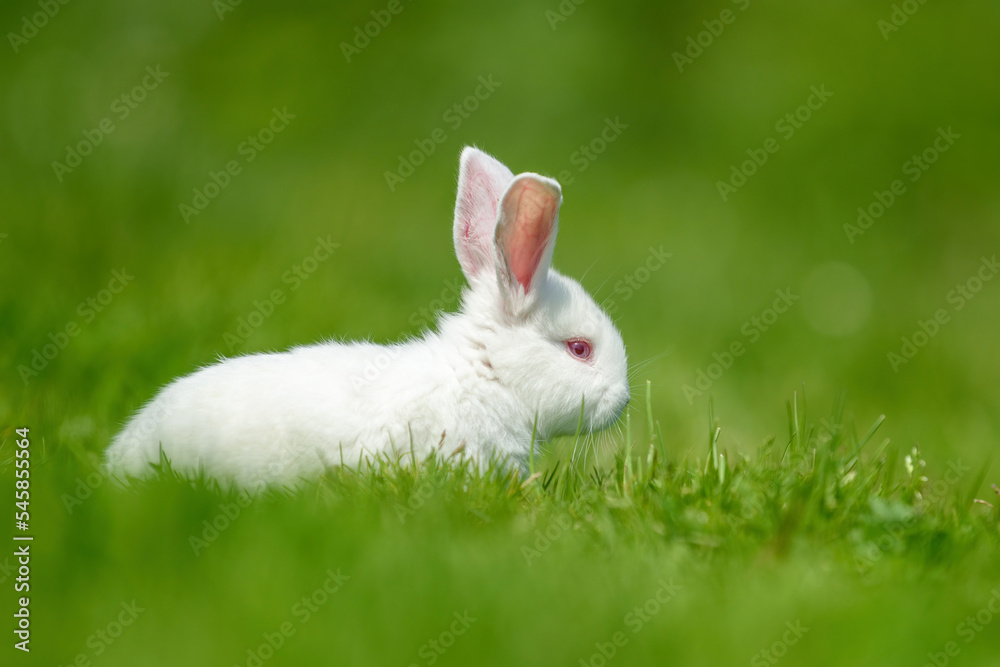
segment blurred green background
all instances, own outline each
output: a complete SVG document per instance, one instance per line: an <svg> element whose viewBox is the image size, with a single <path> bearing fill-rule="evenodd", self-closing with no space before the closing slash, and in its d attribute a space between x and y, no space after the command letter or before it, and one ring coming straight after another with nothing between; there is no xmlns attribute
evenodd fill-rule
<svg viewBox="0 0 1000 667"><path fill-rule="evenodd" d="M786 431L785 398L803 382L810 404L825 413L841 390L862 424L886 413L885 436L921 447L930 462L982 462L1000 437L1000 356L996 351L1000 281L988 281L958 309L955 295L1000 248L1000 190L996 186L1000 107L996 65L1000 7L995 2L903 3L688 2L560 3L291 2L226 4L224 0L41 2L15 0L0 8L0 93L0 292L1 428L28 425L49 450L100 451L130 413L170 379L231 353L281 349L326 338L390 340L420 331L421 312L461 277L450 240L458 154L473 143L519 171L542 172L562 179L565 200L554 264L613 308L634 364L666 353L638 372L636 382L652 381L654 411L674 455L702 443L710 395L725 425L721 443L731 450L751 450L768 435ZM894 369L888 359L941 308L948 318L908 362ZM724 200L718 185L773 139L779 148ZM899 179L904 190L861 236L844 231ZM385 178L436 132L443 139L400 184ZM914 182L911 162L949 130L958 136ZM777 289L799 298L757 337L752 330L776 298ZM285 300L244 337L239 326L277 288ZM276 109L294 117L259 150L244 142L267 128ZM214 174L225 185L197 215L184 215ZM721 373L709 366L738 340L746 350ZM340 245L328 260L309 264L319 237ZM708 617L722 634L750 632L738 620ZM95 142L101 140L67 172L67 148ZM660 246L672 256L652 274L640 269ZM135 277L117 294L106 293L115 270ZM833 94L814 110L800 109L819 88ZM622 128L606 146L599 141L609 119ZM372 21L387 19L366 43L356 36ZM719 376L695 396L700 370ZM800 584L789 575L776 595L793 595ZM509 628L493 626L497 642L513 641ZM238 657L224 653L203 664L228 664ZM523 590L525 607L547 591ZM768 596L766 580L747 584ZM219 177L232 160L240 173ZM106 118L115 129L95 133Z"/></svg>

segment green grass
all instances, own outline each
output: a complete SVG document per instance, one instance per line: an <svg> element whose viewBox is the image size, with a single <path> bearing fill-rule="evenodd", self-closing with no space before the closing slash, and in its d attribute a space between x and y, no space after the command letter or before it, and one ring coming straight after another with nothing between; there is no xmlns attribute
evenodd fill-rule
<svg viewBox="0 0 1000 667"><path fill-rule="evenodd" d="M414 467L411 458L375 461L359 470L335 468L298 491L275 489L253 499L205 481L181 481L164 462L160 477L122 489L102 480L90 463L65 454L46 456L43 442L34 442L33 510L36 517L33 664L69 664L81 652L103 665L248 664L250 653L284 627L286 636L269 664L352 664L462 664L577 665L614 648L617 664L770 664L763 650L787 651L784 664L919 664L954 640L964 665L988 665L1000 647L995 625L972 634L955 628L987 606L1000 580L998 498L976 498L987 464L960 462L957 476L926 468L917 450L897 446L877 434L882 418L857 430L839 401L828 416L813 422L798 391L788 403L789 433L765 439L753 455L726 452L719 445L720 423L710 414L707 440L700 443L671 443L649 413L631 407L613 448L594 448L585 464L581 451L594 443L565 440L539 456L538 471L526 478L494 465L482 471L461 463L461 453L444 452ZM114 621L132 599L143 611L109 647L96 632ZM430 643L465 613L467 629L440 656ZM5 460L3 479L11 478L11 460Z"/></svg>

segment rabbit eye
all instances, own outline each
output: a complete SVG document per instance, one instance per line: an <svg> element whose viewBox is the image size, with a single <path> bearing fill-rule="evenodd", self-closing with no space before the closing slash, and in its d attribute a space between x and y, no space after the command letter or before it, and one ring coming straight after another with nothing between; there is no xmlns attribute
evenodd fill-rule
<svg viewBox="0 0 1000 667"><path fill-rule="evenodd" d="M573 339L566 341L567 348L571 355L580 360L588 360L592 355L592 347L589 341L582 339Z"/></svg>

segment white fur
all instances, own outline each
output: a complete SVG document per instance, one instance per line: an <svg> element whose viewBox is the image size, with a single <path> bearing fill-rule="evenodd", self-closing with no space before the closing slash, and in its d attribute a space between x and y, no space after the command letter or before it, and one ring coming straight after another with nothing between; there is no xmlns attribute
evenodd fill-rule
<svg viewBox="0 0 1000 667"><path fill-rule="evenodd" d="M601 429L617 419L628 400L627 359L616 327L579 284L548 267L558 225L559 184L536 174L512 175L501 163L474 148L466 148L462 154L454 228L456 251L470 286L463 291L460 312L443 316L438 327L421 338L393 345L326 342L272 354L255 354L227 359L172 382L131 419L106 452L107 465L115 476L145 476L159 460L161 447L175 470L190 475L200 470L221 481L252 489L317 477L328 465L354 465L371 455L427 457L441 443L440 451L447 455L464 443L466 454L481 464L495 457L524 468L536 418L538 440L575 432L583 400L585 430ZM592 343L594 356L585 362L570 355L565 340L584 337ZM524 286L533 267L535 276Z"/></svg>

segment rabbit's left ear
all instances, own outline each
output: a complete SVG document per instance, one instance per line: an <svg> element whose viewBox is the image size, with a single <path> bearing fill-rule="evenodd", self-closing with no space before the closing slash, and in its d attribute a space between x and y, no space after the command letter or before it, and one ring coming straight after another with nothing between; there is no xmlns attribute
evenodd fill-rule
<svg viewBox="0 0 1000 667"><path fill-rule="evenodd" d="M473 147L466 147L461 154L457 197L454 217L453 234L456 253L463 272L470 283L492 273L493 259L493 239L498 216L498 205L503 194L514 177L510 170L496 159Z"/></svg>
<svg viewBox="0 0 1000 667"><path fill-rule="evenodd" d="M558 226L558 212L562 199L560 186L555 180L527 172L513 180L501 199L495 238L498 277L506 299L518 301L525 296L534 296L541 282L545 280L551 262Z"/></svg>

